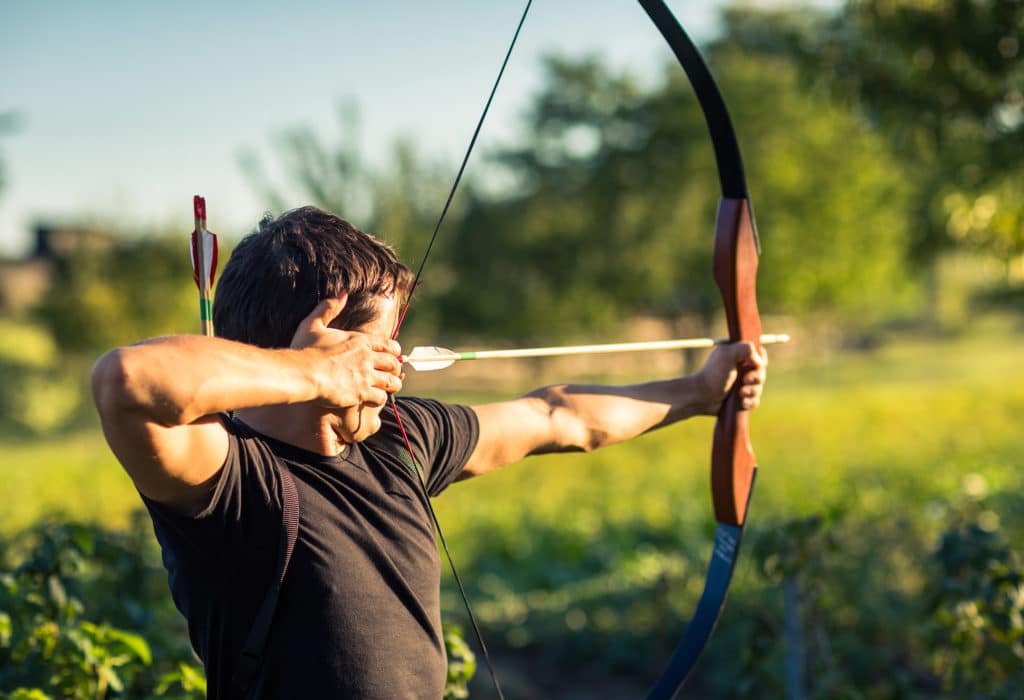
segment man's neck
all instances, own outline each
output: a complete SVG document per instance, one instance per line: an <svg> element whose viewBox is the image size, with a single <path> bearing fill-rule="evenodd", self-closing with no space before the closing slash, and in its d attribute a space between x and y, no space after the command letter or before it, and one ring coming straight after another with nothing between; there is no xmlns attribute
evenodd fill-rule
<svg viewBox="0 0 1024 700"><path fill-rule="evenodd" d="M307 405L284 405L242 409L235 412L236 417L251 428L264 435L311 452L327 456L337 456L344 452L347 446L335 428L338 421L338 417Z"/></svg>

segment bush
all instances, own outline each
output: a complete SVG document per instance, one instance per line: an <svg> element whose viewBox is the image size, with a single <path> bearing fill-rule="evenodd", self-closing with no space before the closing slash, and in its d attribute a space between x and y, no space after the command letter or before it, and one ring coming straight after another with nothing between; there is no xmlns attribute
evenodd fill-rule
<svg viewBox="0 0 1024 700"><path fill-rule="evenodd" d="M74 700L97 700L110 697L185 700L206 697L205 674L189 648L182 618L173 607L144 512L136 512L134 525L126 532L114 532L94 526L48 518L22 533L0 540L0 698L7 700L46 700L53 697ZM445 700L468 698L467 686L476 669L475 657L456 627L445 627L444 636L449 662Z"/></svg>
<svg viewBox="0 0 1024 700"><path fill-rule="evenodd" d="M203 674L186 646L180 624L167 626L167 618L176 614L168 604L166 593L156 594L162 584L145 531L138 526L128 533L113 533L91 526L48 519L24 532L0 542L0 690L9 698L64 698L90 700L115 696L129 698L163 697L184 699L205 697Z"/></svg>

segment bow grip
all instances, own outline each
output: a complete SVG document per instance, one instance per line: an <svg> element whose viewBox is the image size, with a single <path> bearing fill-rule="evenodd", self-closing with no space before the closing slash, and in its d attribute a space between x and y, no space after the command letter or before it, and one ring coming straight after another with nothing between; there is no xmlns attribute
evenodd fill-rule
<svg viewBox="0 0 1024 700"><path fill-rule="evenodd" d="M750 341L761 351L760 339L762 330L756 297L756 278L759 254L758 242L750 205L747 199L722 198L719 203L716 223L713 264L715 279L721 293L728 326L730 342ZM712 496L716 519L720 524L743 525L756 464L749 433L749 412L743 409L739 391L741 386L738 378L720 407L713 436L711 476Z"/></svg>

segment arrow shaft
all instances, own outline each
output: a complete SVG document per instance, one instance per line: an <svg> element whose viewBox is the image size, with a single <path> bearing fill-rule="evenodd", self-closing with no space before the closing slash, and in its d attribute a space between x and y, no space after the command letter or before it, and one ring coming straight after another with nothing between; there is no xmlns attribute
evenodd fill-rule
<svg viewBox="0 0 1024 700"><path fill-rule="evenodd" d="M422 364L424 369L428 369L432 359L446 366L452 362L462 360L501 359L575 355L682 349L694 349L709 348L731 342L726 338L698 338L696 339L683 339L570 346L562 346L459 352L446 352L433 358L429 356L419 357L412 355L404 357L403 361ZM766 334L761 336L761 344L775 344L788 342L791 338L784 334ZM441 370L441 365L433 367Z"/></svg>
<svg viewBox="0 0 1024 700"><path fill-rule="evenodd" d="M597 354L642 351L706 348L728 341L718 339L703 338L699 339L687 339L590 345L528 348L471 352L458 354L466 356L459 359L489 359L563 356L585 354Z"/></svg>

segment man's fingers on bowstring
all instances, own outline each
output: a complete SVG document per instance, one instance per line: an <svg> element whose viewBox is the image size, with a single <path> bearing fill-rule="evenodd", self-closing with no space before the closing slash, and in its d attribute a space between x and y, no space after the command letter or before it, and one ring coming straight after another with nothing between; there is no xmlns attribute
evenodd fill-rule
<svg viewBox="0 0 1024 700"><path fill-rule="evenodd" d="M389 395L398 393L402 388L403 383L401 378L393 374L382 372L376 372L374 376L374 382L372 386L367 387L364 393L363 403L375 407L379 407L387 404Z"/></svg>
<svg viewBox="0 0 1024 700"><path fill-rule="evenodd" d="M383 389L374 387L370 387L365 392L362 403L376 408L386 405L388 401L388 392Z"/></svg>
<svg viewBox="0 0 1024 700"><path fill-rule="evenodd" d="M401 352L401 347L398 342L387 338L375 337L370 339L371 349L375 352L374 363L375 369L387 371L395 375L400 374L402 369L402 363L399 359Z"/></svg>
<svg viewBox="0 0 1024 700"><path fill-rule="evenodd" d="M399 375L385 372L377 372L376 376L377 380L374 385L375 388L381 389L390 394L397 393L402 389L403 382Z"/></svg>
<svg viewBox="0 0 1024 700"><path fill-rule="evenodd" d="M374 349L380 352L386 353L396 358L402 354L401 346L399 341L384 337L378 337L374 339Z"/></svg>

